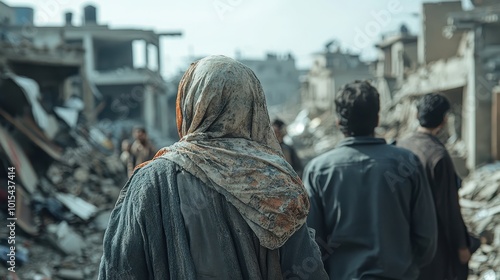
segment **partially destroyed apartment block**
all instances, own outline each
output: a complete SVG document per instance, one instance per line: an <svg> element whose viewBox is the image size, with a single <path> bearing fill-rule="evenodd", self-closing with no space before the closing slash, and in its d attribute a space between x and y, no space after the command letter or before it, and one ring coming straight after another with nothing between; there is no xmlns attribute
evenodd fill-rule
<svg viewBox="0 0 500 280"><path fill-rule="evenodd" d="M464 11L460 0L434 3L424 3L422 7L422 33L418 36L411 35L403 28L398 36L386 37L378 45L380 58L377 64L376 80L382 96L391 96L390 108L392 113L382 117L382 124L387 138L402 138L417 127L415 100L422 95L433 92L440 92L447 96L453 104L446 137L460 175L465 176L469 171L489 162L500 159L499 149L498 108L493 101L495 96L494 91L500 80L500 38L497 33L500 28L500 5L484 1L476 1L474 9Z"/></svg>

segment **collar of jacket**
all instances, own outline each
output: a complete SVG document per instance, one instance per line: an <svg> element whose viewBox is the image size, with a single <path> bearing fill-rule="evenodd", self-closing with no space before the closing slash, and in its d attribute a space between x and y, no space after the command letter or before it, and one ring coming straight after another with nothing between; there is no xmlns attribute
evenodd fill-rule
<svg viewBox="0 0 500 280"><path fill-rule="evenodd" d="M385 139L381 138L377 138L369 136L358 136L356 137L348 137L342 140L338 145L338 147L346 146L363 145L374 145L387 144Z"/></svg>

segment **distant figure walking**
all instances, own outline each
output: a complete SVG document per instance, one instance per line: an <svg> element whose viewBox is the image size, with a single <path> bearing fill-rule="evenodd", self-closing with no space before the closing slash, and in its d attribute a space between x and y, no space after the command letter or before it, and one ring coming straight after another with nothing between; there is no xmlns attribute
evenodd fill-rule
<svg viewBox="0 0 500 280"><path fill-rule="evenodd" d="M284 138L287 134L286 127L285 123L279 119L275 119L272 124L277 139L281 147L284 156L287 161L297 173L300 176L302 176L303 166L301 161L293 147L285 143L284 142Z"/></svg>
<svg viewBox="0 0 500 280"><path fill-rule="evenodd" d="M468 270L466 267L471 255L469 248L469 236L461 214L458 193L458 176L455 171L452 160L446 148L436 136L445 126L447 119L447 113L450 109L450 103L444 96L432 93L424 96L417 104L419 127L416 133L405 139L398 142L398 146L409 149L417 155L422 163L427 174L427 178L432 192L435 204L438 224L438 245L436 254L431 263L422 270L419 280L431 280L454 279L463 280L467 279Z"/></svg>
<svg viewBox="0 0 500 280"><path fill-rule="evenodd" d="M147 161L152 159L157 151L153 144L149 139L145 128L141 127L136 127L133 132L135 140L131 146L130 151L132 157L133 165L134 167Z"/></svg>
<svg viewBox="0 0 500 280"><path fill-rule="evenodd" d="M429 263L435 252L437 236L436 220L432 196L421 164L416 156L409 151L387 144L384 139L374 137L379 118L379 92L367 82L356 81L347 85L339 92L335 102L338 119L338 125L346 138L334 149L314 159L306 166L303 179L310 196L311 208L307 224L316 230L318 243L322 250L325 267L331 279L401 279L410 280L417 279L420 267Z"/></svg>

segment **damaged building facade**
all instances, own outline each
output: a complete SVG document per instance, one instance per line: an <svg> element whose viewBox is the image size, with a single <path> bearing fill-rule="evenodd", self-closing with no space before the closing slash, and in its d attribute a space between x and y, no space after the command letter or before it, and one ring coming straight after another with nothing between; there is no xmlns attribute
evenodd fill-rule
<svg viewBox="0 0 500 280"><path fill-rule="evenodd" d="M377 46L380 54L376 69L376 83L384 97L389 99L388 106L392 113L382 117L382 127L387 138L400 138L417 128L415 100L422 95L433 92L439 92L448 97L453 105L449 119L447 135L447 143L451 151L457 169L461 176L466 176L469 171L487 163L500 159L498 143L498 104L496 96L500 79L500 38L497 33L500 28L500 4L484 1L476 1L474 9L464 11L460 0L434 3L424 3L422 7L422 33L418 36L410 35L405 27L395 36L386 36Z"/></svg>
<svg viewBox="0 0 500 280"><path fill-rule="evenodd" d="M161 75L162 67L160 40L164 36L180 36L181 32L157 33L151 30L131 29L112 29L106 25L102 25L97 22L97 9L93 6L85 6L84 11L84 19L81 26L72 25L73 17L72 13L65 13L66 26L33 26L29 32L23 32L23 26L15 25L7 25L6 30L29 41L36 47L49 49L64 46L80 47L84 50L84 70L80 77L88 82L89 88L84 90L90 91L93 95L86 95L82 92L73 92L85 100L88 122L103 121L114 122L122 120L133 120L139 123L143 123L149 129L159 131L162 137L171 137L168 133L172 130L170 126L175 125L175 121L165 118L165 112L175 110L171 103L175 98L176 90L168 87Z"/></svg>

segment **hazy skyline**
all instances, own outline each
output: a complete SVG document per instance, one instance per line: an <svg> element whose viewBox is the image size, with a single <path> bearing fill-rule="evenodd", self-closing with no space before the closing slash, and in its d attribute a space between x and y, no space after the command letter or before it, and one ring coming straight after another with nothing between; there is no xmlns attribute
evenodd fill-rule
<svg viewBox="0 0 500 280"><path fill-rule="evenodd" d="M145 0L139 1L123 1L111 0L99 2L84 0L3 0L10 6L32 6L35 10L35 25L60 25L64 23L64 13L70 11L74 13L74 25L80 25L83 7L88 4L96 5L98 9L98 22L114 28L129 28L152 29L159 32L180 30L185 34L181 37L162 39L162 57L165 75L170 76L184 66L190 56L201 56L213 54L221 54L233 57L238 49L244 58L264 58L267 51L281 54L292 53L296 58L299 69L310 67L313 53L323 50L326 42L334 39L339 41L342 47L361 54L364 59L373 59L377 56L373 45L380 40L381 33L397 31L402 23L406 23L413 34L420 31L420 17L414 14L419 13L422 1L404 0L365 0L351 1L325 0L303 1L292 4L285 0L275 0L271 2L260 0L218 0L166 1Z"/></svg>

